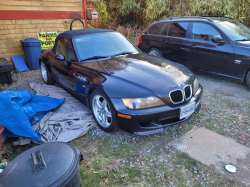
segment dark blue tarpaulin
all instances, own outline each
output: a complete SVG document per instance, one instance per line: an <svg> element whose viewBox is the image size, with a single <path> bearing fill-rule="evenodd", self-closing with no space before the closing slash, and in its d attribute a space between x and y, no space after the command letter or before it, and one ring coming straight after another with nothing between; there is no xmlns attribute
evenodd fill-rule
<svg viewBox="0 0 250 187"><path fill-rule="evenodd" d="M63 103L64 99L59 99L43 96L34 95L24 90L17 91L6 91L0 92L0 124L6 128L10 132L20 137L26 137L31 138L36 140L40 140L41 136L39 132L35 132L31 126L30 122L34 115L38 113L49 111L56 108Z"/></svg>

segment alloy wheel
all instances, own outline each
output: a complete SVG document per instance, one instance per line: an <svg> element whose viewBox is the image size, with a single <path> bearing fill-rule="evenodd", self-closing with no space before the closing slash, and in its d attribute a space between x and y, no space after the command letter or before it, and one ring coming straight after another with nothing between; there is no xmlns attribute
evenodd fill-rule
<svg viewBox="0 0 250 187"><path fill-rule="evenodd" d="M99 95L95 95L92 100L92 106L93 112L95 116L95 117L98 122L102 127L106 128L110 127L110 126L112 122L112 116L110 107L108 103L103 96Z"/></svg>
<svg viewBox="0 0 250 187"><path fill-rule="evenodd" d="M46 67L44 63L42 61L41 64L41 71L42 77L45 83L46 82L48 81L48 75Z"/></svg>
<svg viewBox="0 0 250 187"><path fill-rule="evenodd" d="M149 53L149 54L160 57L161 56L159 52L155 50L151 50Z"/></svg>

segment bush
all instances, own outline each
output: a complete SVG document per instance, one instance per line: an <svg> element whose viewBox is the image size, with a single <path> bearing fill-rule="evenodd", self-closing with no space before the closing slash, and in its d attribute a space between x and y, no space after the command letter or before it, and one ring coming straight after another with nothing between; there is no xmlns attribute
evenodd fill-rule
<svg viewBox="0 0 250 187"><path fill-rule="evenodd" d="M90 3L98 9L100 19L99 19L98 23L100 27L105 28L112 23L116 26L119 25L124 25L128 24L133 26L138 25L143 27L148 25L152 22L160 19L166 17L177 16L181 16L214 15L221 15L233 17L239 21L249 25L249 7L250 1L248 0L186 0L118 0L92 0Z"/></svg>

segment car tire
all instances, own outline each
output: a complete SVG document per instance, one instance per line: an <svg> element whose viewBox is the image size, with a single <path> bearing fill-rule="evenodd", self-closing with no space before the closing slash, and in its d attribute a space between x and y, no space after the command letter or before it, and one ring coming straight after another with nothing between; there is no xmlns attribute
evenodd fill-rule
<svg viewBox="0 0 250 187"><path fill-rule="evenodd" d="M148 52L148 54L154 55L155 56L162 57L162 54L160 50L156 48L151 48Z"/></svg>
<svg viewBox="0 0 250 187"><path fill-rule="evenodd" d="M249 70L246 77L246 83L249 89L250 89L250 70Z"/></svg>
<svg viewBox="0 0 250 187"><path fill-rule="evenodd" d="M106 132L114 132L119 130L116 120L116 113L114 108L109 98L101 91L96 89L91 93L90 100L90 107L92 111L94 118L97 124L100 128Z"/></svg>
<svg viewBox="0 0 250 187"><path fill-rule="evenodd" d="M43 63L45 62L41 62L40 65L40 69L43 81L46 83L44 84L50 85L54 84L53 77L52 79L51 74L48 70L45 64Z"/></svg>

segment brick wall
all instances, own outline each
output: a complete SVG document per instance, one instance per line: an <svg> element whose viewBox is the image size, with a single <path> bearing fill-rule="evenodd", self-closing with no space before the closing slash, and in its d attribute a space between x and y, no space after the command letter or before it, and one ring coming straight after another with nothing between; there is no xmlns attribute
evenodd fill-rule
<svg viewBox="0 0 250 187"><path fill-rule="evenodd" d="M26 38L37 38L37 32L42 32L57 31L59 35L62 32L69 30L71 20L69 19L32 19L30 20L0 20L0 58L5 58L10 62L12 63L11 56L18 55L23 55L24 57L24 53L23 48L20 42L20 40L24 40ZM82 24L78 21L73 22L73 28L71 29L81 29L83 28ZM68 20L68 23L65 23L65 20Z"/></svg>
<svg viewBox="0 0 250 187"><path fill-rule="evenodd" d="M6 58L9 62L13 64L10 56L19 55L23 55L25 60L24 51L20 42L20 40L24 40L26 38L37 38L37 32L42 32L57 31L59 35L62 32L69 30L71 21L71 19L19 19L5 20L1 19L1 14L0 17L0 58ZM71 12L78 11L82 11L82 0L27 0L23 1L17 0L9 0L11 1L4 0L0 0L0 10L37 11L66 11ZM79 21L75 21L73 24L73 29L82 29L83 27ZM69 21L65 24L65 20Z"/></svg>
<svg viewBox="0 0 250 187"><path fill-rule="evenodd" d="M26 11L31 11L29 10L36 11L82 11L82 1L80 0L0 0L0 10L16 10L21 11L19 10Z"/></svg>

